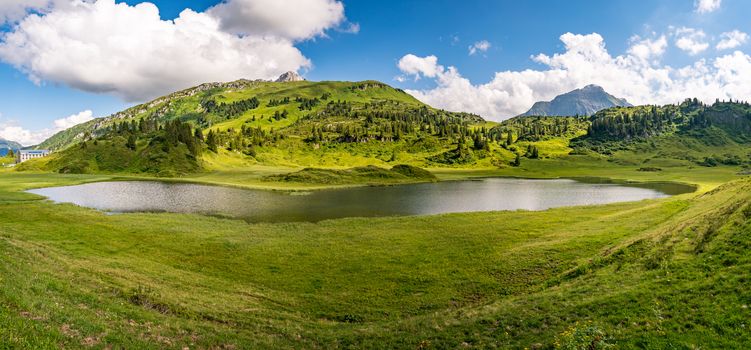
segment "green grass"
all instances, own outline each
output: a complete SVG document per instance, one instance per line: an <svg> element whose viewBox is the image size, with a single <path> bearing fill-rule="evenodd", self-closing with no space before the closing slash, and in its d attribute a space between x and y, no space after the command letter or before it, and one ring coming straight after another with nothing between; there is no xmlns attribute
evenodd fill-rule
<svg viewBox="0 0 751 350"><path fill-rule="evenodd" d="M262 179L269 181L275 181L291 183L306 184L341 185L362 184L370 185L381 184L395 184L417 182L425 182L436 181L437 179L433 174L425 170L409 165L396 165L390 169L387 169L374 166L358 167L341 170L330 169L308 168L295 172L281 175L276 175L268 176Z"/></svg>
<svg viewBox="0 0 751 350"><path fill-rule="evenodd" d="M128 214L111 216L71 205L56 205L19 191L26 188L106 180L109 176L33 174L3 171L0 175L0 337L10 348L67 348L115 346L129 348L364 348L551 347L560 333L589 321L608 335L619 348L741 348L751 340L747 325L751 295L746 289L751 263L748 256L751 180L716 185L733 177L729 169L700 169L693 173L643 173L615 167L601 170L623 178L659 176L703 185L700 193L659 200L533 212L468 213L421 217L334 220L317 223L255 224L193 215L161 214ZM583 163L538 175L577 175ZM438 175L445 179L471 175L457 171ZM225 173L224 182L245 182ZM256 173L251 181L263 182L261 173ZM529 161L527 173L536 167Z"/></svg>
<svg viewBox="0 0 751 350"><path fill-rule="evenodd" d="M6 156L4 157L0 157L0 167L4 167L15 163L15 159L14 157Z"/></svg>
<svg viewBox="0 0 751 350"><path fill-rule="evenodd" d="M126 150L124 138L69 148L50 157L23 164L21 170L0 168L0 348L201 348L205 349L284 348L522 348L551 349L578 334L601 334L618 348L744 349L751 343L748 281L751 274L751 179L741 177L742 165L700 166L707 158L723 161L736 157L748 166L746 143L718 126L689 130L693 135L666 128L658 136L599 144L577 144L576 138L583 135L582 119L562 136L553 137L559 119L516 119L500 124L475 122L470 128L510 129L518 137L525 128L528 135L509 146L493 142L489 150L473 151L471 161L451 153L457 146L449 138L408 136L398 142L304 143L305 128L295 122L308 113L289 106L266 107L269 99L330 96L359 104L390 99L389 108L420 107L420 103L399 90L380 86L358 89L356 83L326 82L252 83L245 88L217 88L195 93L181 91L147 106L138 106L124 112L126 119L155 114L196 123L201 116L200 101L208 97L224 103L258 96L262 106L233 119L210 120L215 131L252 126L289 132L276 144L256 147L254 157L220 148L217 153L205 152L195 161L183 149L166 150L141 139L137 152ZM295 190L497 176L536 178L603 177L627 181L672 181L698 185L698 192L659 200L530 212L497 212L372 219L353 218L310 223L249 224L238 220L174 214L133 214L111 215L71 205L57 205L22 191L31 188L120 179L141 180L161 175L159 170L175 170L169 180L253 188ZM55 136L45 144L64 148L89 124ZM542 159L522 158L520 167L508 165L530 145L538 148ZM725 113L722 105L710 110L717 122L734 121L739 112ZM34 172L79 167L93 175L69 175ZM290 118L271 122L268 117L285 108ZM361 123L332 117L326 123ZM529 134L530 130L546 130L547 134Z"/></svg>
<svg viewBox="0 0 751 350"><path fill-rule="evenodd" d="M345 101L362 104L380 100L398 101L406 106L417 107L423 104L407 94L398 91L392 88L373 88L365 90L353 90L349 89L356 83L346 82L304 82L270 83L262 83L251 89L234 91L221 94L220 101L228 102L257 97L262 101L261 107L247 112L238 118L233 119L217 124L212 128L223 130L230 128L238 129L243 125L269 129L273 128L278 129L288 127L309 111L300 111L295 103L267 108L267 102L272 99L278 100L288 97L293 100L297 97L312 98L317 98L326 93L332 94L328 101ZM279 121L269 120L275 111L282 111L286 110L291 114L288 119ZM257 121L251 121L255 115Z"/></svg>
<svg viewBox="0 0 751 350"><path fill-rule="evenodd" d="M520 167L505 167L501 169L488 168L484 169L454 169L428 168L442 180L452 180L473 177L506 176L528 178L562 178L599 177L630 181L664 181L679 182L698 185L701 191L709 190L729 181L740 178L738 174L741 168L725 166L718 167L680 166L664 167L660 172L647 172L639 171L640 166L624 166L598 158L583 156L571 156L564 158L535 160L523 159Z"/></svg>

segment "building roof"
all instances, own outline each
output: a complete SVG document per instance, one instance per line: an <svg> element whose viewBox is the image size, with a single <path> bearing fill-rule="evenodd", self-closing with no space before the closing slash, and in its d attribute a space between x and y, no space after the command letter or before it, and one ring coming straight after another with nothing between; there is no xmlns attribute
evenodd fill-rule
<svg viewBox="0 0 751 350"><path fill-rule="evenodd" d="M46 154L51 152L48 150L19 150L20 154Z"/></svg>

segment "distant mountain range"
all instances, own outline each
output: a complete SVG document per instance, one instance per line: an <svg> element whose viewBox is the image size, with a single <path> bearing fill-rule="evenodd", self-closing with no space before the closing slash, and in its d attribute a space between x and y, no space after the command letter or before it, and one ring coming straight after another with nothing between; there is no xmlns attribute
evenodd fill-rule
<svg viewBox="0 0 751 350"><path fill-rule="evenodd" d="M15 151L20 149L23 147L20 144L15 142L2 139L0 139L0 156L6 156L10 149L12 149Z"/></svg>
<svg viewBox="0 0 751 350"><path fill-rule="evenodd" d="M557 96L551 102L543 101L535 103L530 110L519 116L563 116L592 115L602 110L613 107L628 107L632 106L629 102L624 99L618 98L606 92L602 87L595 85L589 85L579 89Z"/></svg>

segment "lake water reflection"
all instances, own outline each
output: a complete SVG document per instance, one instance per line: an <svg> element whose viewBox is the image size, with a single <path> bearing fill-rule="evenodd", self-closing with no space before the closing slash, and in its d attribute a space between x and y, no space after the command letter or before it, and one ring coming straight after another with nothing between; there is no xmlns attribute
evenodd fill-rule
<svg viewBox="0 0 751 350"><path fill-rule="evenodd" d="M44 196L56 202L74 203L81 206L118 213L131 212L160 212L193 213L234 217L251 222L270 222L315 221L347 217L366 217L439 214L444 213L509 210L543 210L556 207L601 204L659 198L694 191L693 187L687 185L666 183L632 184L596 183L598 181L578 181L566 179L543 180L500 178L489 178L476 180L457 181L378 187L362 187L316 191L304 195L286 192L242 189L206 185L137 181L103 182L72 186L37 189L28 191Z"/></svg>

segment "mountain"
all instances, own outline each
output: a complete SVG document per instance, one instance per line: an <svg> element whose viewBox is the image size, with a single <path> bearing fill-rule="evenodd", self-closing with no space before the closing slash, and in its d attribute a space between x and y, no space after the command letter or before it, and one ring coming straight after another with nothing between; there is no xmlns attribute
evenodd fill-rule
<svg viewBox="0 0 751 350"><path fill-rule="evenodd" d="M174 93L111 115L84 123L59 133L37 147L58 151L43 160L25 163L20 169L44 170L71 173L104 172L149 173L167 176L255 164L308 167L322 167L362 165L392 166L403 157L418 165L441 164L464 164L488 157L486 136L479 136L488 129L473 129L478 125L484 125L485 121L477 115L444 111L426 105L403 91L377 81L345 82L303 82L295 73L287 73L274 82L242 80L226 83L208 83Z"/></svg>
<svg viewBox="0 0 751 350"><path fill-rule="evenodd" d="M8 152L8 151L12 149L12 150L16 151L22 148L21 144L15 142L2 139L0 139L0 156L5 156Z"/></svg>
<svg viewBox="0 0 751 350"><path fill-rule="evenodd" d="M692 98L679 105L614 107L602 110L589 117L532 116L516 117L498 124L487 122L476 115L444 111L426 105L403 91L377 81L345 82L322 82L294 81L282 82L240 80L226 83L208 83L168 95L109 116L78 125L55 135L38 146L58 151L49 157L22 164L18 169L75 173L144 173L169 176L208 171L241 169L256 165L323 168L408 165L420 167L469 167L484 168L518 166L521 159L563 158L572 154L604 158L616 163L651 168L676 165L694 166L751 165L747 150L751 142L751 105L739 102L719 102L708 106ZM609 96L601 88L589 86L567 96ZM552 104L568 98L559 96Z"/></svg>
<svg viewBox="0 0 751 350"><path fill-rule="evenodd" d="M290 71L281 75L275 82L290 82L305 81L305 79L295 72L294 71Z"/></svg>
<svg viewBox="0 0 751 350"><path fill-rule="evenodd" d="M589 116L601 110L613 107L631 106L631 104L624 99L620 99L609 94L601 87L596 85L589 85L582 88L558 96L549 102L536 102L529 111L519 116Z"/></svg>

